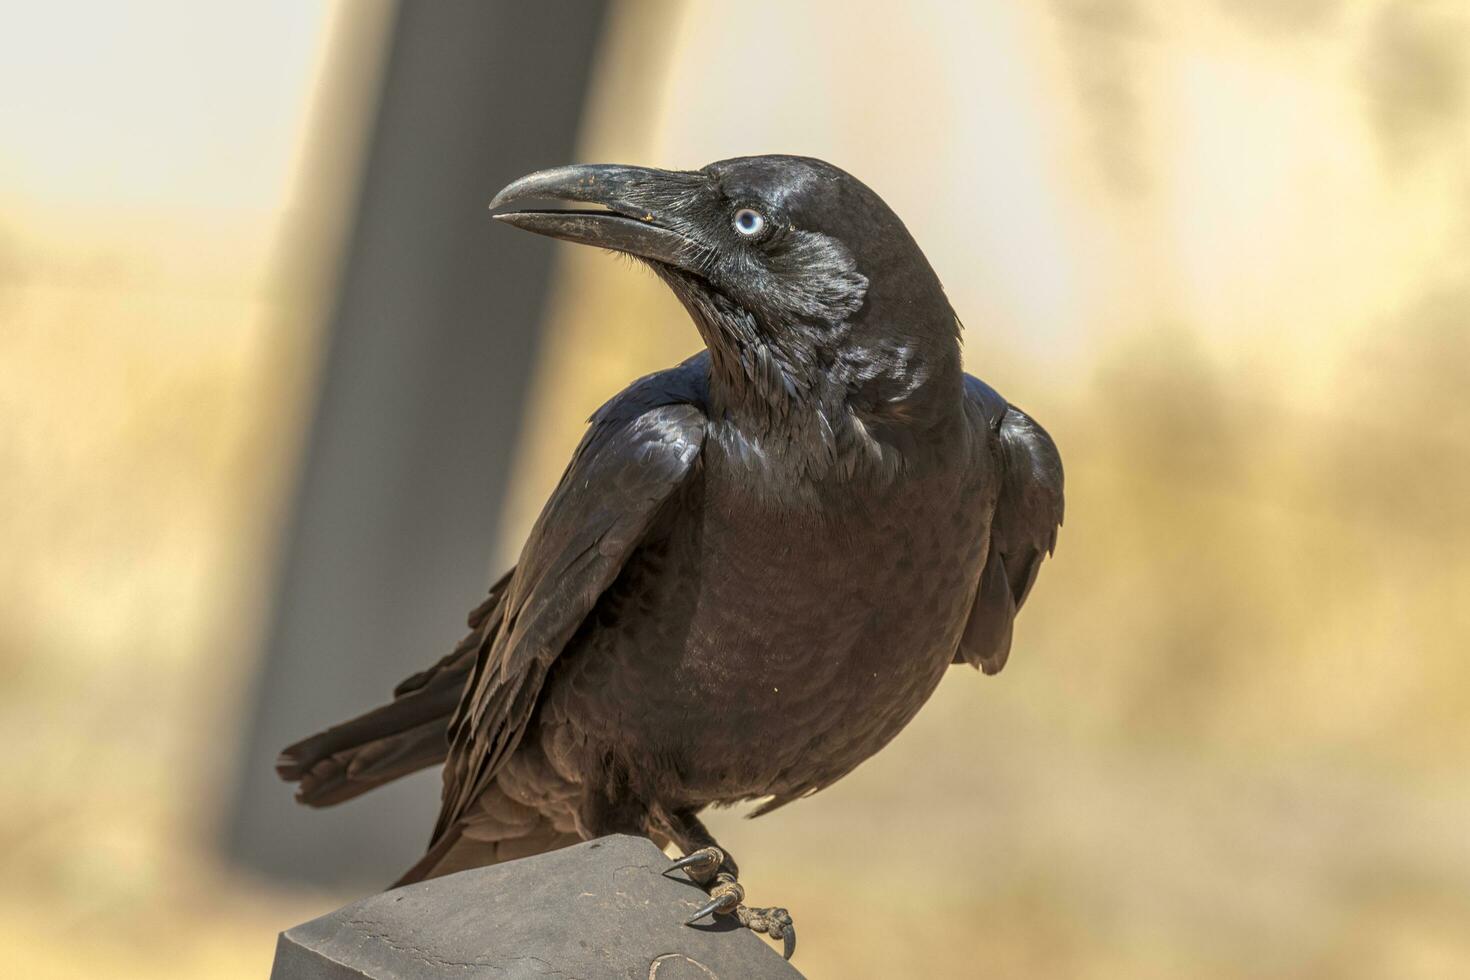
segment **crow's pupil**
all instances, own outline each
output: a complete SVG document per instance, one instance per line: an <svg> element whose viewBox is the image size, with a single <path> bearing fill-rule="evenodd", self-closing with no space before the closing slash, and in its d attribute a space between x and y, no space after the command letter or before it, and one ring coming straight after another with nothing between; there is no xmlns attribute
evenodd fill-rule
<svg viewBox="0 0 1470 980"><path fill-rule="evenodd" d="M758 213L748 209L743 209L736 214L736 225L743 234L753 234L758 231L762 223L762 219Z"/></svg>

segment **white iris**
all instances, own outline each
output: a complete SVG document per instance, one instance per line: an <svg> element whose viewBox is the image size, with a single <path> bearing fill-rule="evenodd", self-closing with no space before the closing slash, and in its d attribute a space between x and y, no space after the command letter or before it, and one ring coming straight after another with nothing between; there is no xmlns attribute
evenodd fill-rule
<svg viewBox="0 0 1470 980"><path fill-rule="evenodd" d="M764 227L765 219L760 213L748 208L738 210L734 216L734 227L741 234L749 237L759 234Z"/></svg>

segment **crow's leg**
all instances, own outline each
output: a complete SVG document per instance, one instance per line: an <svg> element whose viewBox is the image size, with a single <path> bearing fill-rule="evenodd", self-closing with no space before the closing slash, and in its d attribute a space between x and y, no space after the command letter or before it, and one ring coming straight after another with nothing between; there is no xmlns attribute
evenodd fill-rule
<svg viewBox="0 0 1470 980"><path fill-rule="evenodd" d="M732 856L717 844L694 810L687 810L669 815L668 828L671 838L686 855L671 866L670 871L680 869L709 892L712 899L685 923L690 925L709 914L734 915L741 925L782 941L784 955L788 960L795 951L796 934L790 914L783 907L755 908L743 905L744 891L738 880L738 868Z"/></svg>
<svg viewBox="0 0 1470 980"><path fill-rule="evenodd" d="M625 781L609 781L605 789L587 788L576 812L577 829L584 840L615 834L652 837L648 808L637 796L627 791Z"/></svg>

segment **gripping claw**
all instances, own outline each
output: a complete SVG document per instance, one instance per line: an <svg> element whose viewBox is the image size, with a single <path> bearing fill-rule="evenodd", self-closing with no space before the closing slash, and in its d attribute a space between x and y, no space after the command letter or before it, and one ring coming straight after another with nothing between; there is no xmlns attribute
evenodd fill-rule
<svg viewBox="0 0 1470 980"><path fill-rule="evenodd" d="M685 922L686 926L691 925L708 915L728 913L734 910L740 903L742 896L739 892L732 889L728 891L722 891L714 896Z"/></svg>
<svg viewBox="0 0 1470 980"><path fill-rule="evenodd" d="M786 909L777 907L765 908L751 908L742 906L735 912L740 923L753 931L768 935L773 939L783 940L783 956L789 960L794 953L796 946L796 933L792 918Z"/></svg>
<svg viewBox="0 0 1470 980"><path fill-rule="evenodd" d="M713 878L726 859L724 853L717 847L712 846L699 849L672 863L664 873L682 869L686 871L690 879L702 885Z"/></svg>
<svg viewBox="0 0 1470 980"><path fill-rule="evenodd" d="M789 912L782 907L753 908L743 905L744 889L739 883L725 853L714 845L698 849L671 863L664 874L683 869L691 880L706 888L710 896L710 900L683 923L688 927L710 915L734 915L741 925L776 940L782 940L784 957L789 960L796 949L796 932Z"/></svg>

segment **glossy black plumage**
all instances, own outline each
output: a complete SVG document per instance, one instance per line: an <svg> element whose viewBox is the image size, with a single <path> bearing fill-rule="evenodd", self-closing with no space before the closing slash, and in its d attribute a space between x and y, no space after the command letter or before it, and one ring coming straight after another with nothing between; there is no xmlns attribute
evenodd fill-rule
<svg viewBox="0 0 1470 980"><path fill-rule="evenodd" d="M917 712L952 663L967 662L994 674L1009 657L1012 623L1055 541L1062 514L1062 467L1054 445L1039 425L961 369L957 320L932 269L898 218L863 184L824 162L794 157L752 157L681 173L622 167L573 167L531 175L502 191L498 204L539 197L600 203L609 212L518 212L501 217L517 227L627 252L647 262L683 302L708 349L680 365L637 381L598 411L516 565L471 618L471 634L447 658L401 685L387 706L286 749L279 768L310 805L334 803L446 756L443 808L428 852L406 881L612 832L644 833L691 850L711 843L695 815L706 805L762 799L761 813L830 785L887 743ZM748 236L732 220L741 209L757 211L761 228Z"/></svg>

